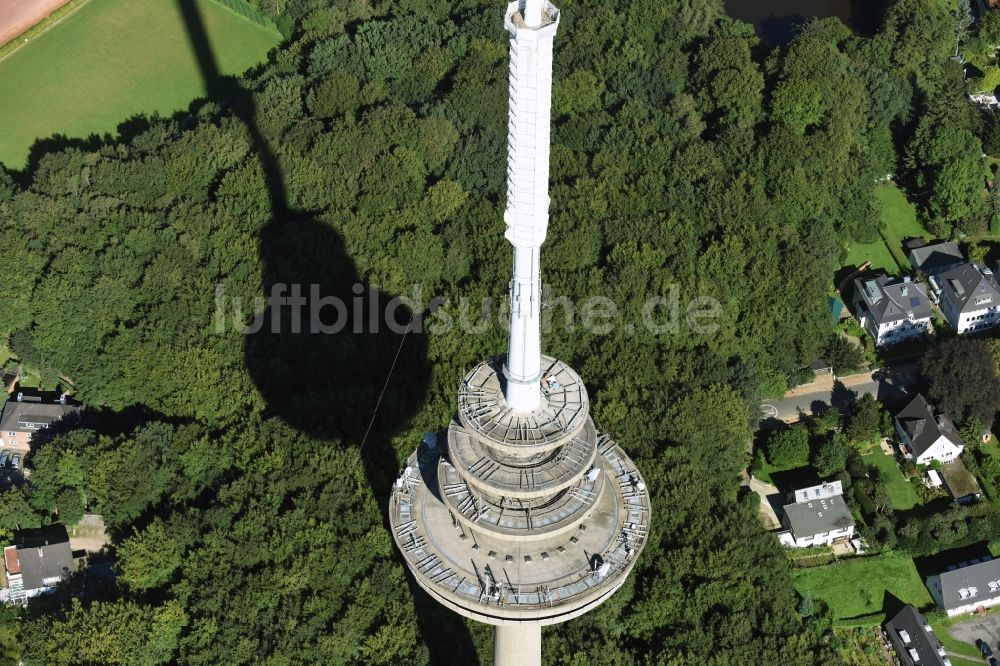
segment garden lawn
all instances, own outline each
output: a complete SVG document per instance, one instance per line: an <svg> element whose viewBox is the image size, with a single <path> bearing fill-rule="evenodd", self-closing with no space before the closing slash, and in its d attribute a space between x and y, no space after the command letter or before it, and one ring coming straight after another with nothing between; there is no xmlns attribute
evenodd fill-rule
<svg viewBox="0 0 1000 666"><path fill-rule="evenodd" d="M884 224L882 234L895 258L906 270L910 270L909 260L904 253L902 246L903 239L909 237L922 237L930 240L930 236L917 220L917 214L915 205L907 200L903 192L894 184L889 183L878 187L876 191L876 198L880 201L882 208L882 217Z"/></svg>
<svg viewBox="0 0 1000 666"><path fill-rule="evenodd" d="M861 457L868 464L878 467L884 480L887 493L893 509L900 510L911 509L919 503L919 498L914 487L901 473L891 456L885 455L879 448L873 453Z"/></svg>
<svg viewBox="0 0 1000 666"><path fill-rule="evenodd" d="M993 480L989 475L980 473L978 480L989 499L996 503L1000 501L1000 489L997 488ZM997 450L997 435L994 434L992 443L981 445L978 453L984 457L986 465L981 465L981 468L985 466L992 466L993 462L992 459L1000 456ZM996 556L998 553L992 553Z"/></svg>
<svg viewBox="0 0 1000 666"><path fill-rule="evenodd" d="M760 471L754 475L755 477L770 485L776 485L770 475L772 472L785 471L773 466L765 460Z"/></svg>
<svg viewBox="0 0 1000 666"><path fill-rule="evenodd" d="M932 600L917 571L911 558L889 554L879 556L848 558L829 565L793 571L795 589L801 594L810 593L813 598L823 600L830 608L835 620L844 620L883 612L884 597L887 592L895 597L920 609L932 605Z"/></svg>
<svg viewBox="0 0 1000 666"><path fill-rule="evenodd" d="M759 473L755 473L755 477L766 483L777 486L783 490L788 490L790 486L795 488L803 487L816 478L815 471L805 463L795 465L791 467L775 467L765 460L763 466ZM779 483L772 477L776 474L782 475Z"/></svg>
<svg viewBox="0 0 1000 666"><path fill-rule="evenodd" d="M929 234L923 228L917 220L915 207L895 184L891 183L877 186L876 197L881 204L883 225L882 236L878 241L867 244L851 244L845 265L859 266L866 261L870 261L873 269L884 269L887 273L896 274L912 272L909 261L902 249L902 239L917 236L929 238Z"/></svg>
<svg viewBox="0 0 1000 666"><path fill-rule="evenodd" d="M873 243L865 244L852 243L849 247L848 256L843 264L853 266L860 266L867 261L871 262L871 267L875 269L884 269L888 274L896 275L900 273L900 269L884 242L881 239Z"/></svg>
<svg viewBox="0 0 1000 666"><path fill-rule="evenodd" d="M953 655L949 655L949 661L951 662L951 666L981 666L984 662L980 659L969 659Z"/></svg>
<svg viewBox="0 0 1000 666"><path fill-rule="evenodd" d="M34 140L58 134L78 138L116 132L118 125L135 114L169 114L186 108L193 99L207 95L204 80L176 0L89 0L85 5L0 62L0 162L12 169L23 169ZM210 0L195 0L218 68L222 74L239 74L265 58L268 51L282 40L279 33L253 23Z"/></svg>

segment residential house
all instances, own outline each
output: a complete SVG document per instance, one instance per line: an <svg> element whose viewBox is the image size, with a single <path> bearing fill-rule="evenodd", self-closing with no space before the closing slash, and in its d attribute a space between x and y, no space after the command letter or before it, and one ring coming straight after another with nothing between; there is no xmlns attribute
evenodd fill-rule
<svg viewBox="0 0 1000 666"><path fill-rule="evenodd" d="M830 545L836 542L849 541L854 533L855 521L841 494L784 505L782 523L786 530L778 534L780 542L784 545L799 548L820 545Z"/></svg>
<svg viewBox="0 0 1000 666"><path fill-rule="evenodd" d="M23 454L28 452L32 442L50 434L56 426L70 426L78 423L82 415L83 407L72 403L63 396L30 395L20 391L15 398L7 401L0 415L0 448Z"/></svg>
<svg viewBox="0 0 1000 666"><path fill-rule="evenodd" d="M933 279L941 289L940 306L943 314L951 326L959 335L989 328L1000 323L1000 288L991 269L977 264L964 264L959 267L942 273Z"/></svg>
<svg viewBox="0 0 1000 666"><path fill-rule="evenodd" d="M895 416L895 429L907 455L917 464L928 464L934 460L946 463L955 460L961 453L964 447L962 440L952 421L944 414L935 415L931 406L923 396L919 394Z"/></svg>
<svg viewBox="0 0 1000 666"><path fill-rule="evenodd" d="M877 346L886 346L929 333L931 329L931 306L924 286L908 277L900 279L878 274L878 276L857 278L854 282L855 290L854 307L861 326L870 334Z"/></svg>
<svg viewBox="0 0 1000 666"><path fill-rule="evenodd" d="M823 483L818 485L796 490L793 492L794 503L806 502L810 500L830 497L843 494L842 482L838 480Z"/></svg>
<svg viewBox="0 0 1000 666"><path fill-rule="evenodd" d="M910 262L915 271L931 276L959 267L967 261L956 243L950 241L925 244L921 242L908 245Z"/></svg>
<svg viewBox="0 0 1000 666"><path fill-rule="evenodd" d="M944 648L935 635L932 628L923 615L910 605L906 605L891 619L883 625L883 636L892 646L896 654L898 662L901 666L952 666Z"/></svg>
<svg viewBox="0 0 1000 666"><path fill-rule="evenodd" d="M15 539L15 544L4 548L4 564L8 585L6 597L8 601L23 603L33 597L51 590L74 570L74 561L67 533L63 526L56 525L36 530L30 530L18 533Z"/></svg>
<svg viewBox="0 0 1000 666"><path fill-rule="evenodd" d="M973 612L980 608L988 608L1000 603L1000 560L995 560L988 555L980 559L975 559L948 567L948 571L927 578L927 587L933 599L950 617Z"/></svg>

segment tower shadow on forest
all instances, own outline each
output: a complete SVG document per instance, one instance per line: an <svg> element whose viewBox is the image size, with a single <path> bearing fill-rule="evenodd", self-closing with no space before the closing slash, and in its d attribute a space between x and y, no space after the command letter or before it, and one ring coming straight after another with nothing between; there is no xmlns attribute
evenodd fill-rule
<svg viewBox="0 0 1000 666"><path fill-rule="evenodd" d="M262 294L271 295L273 285L286 284L283 294L288 296L296 284L307 302L296 315L290 303L274 308L269 305L260 320L260 330L245 337L245 362L271 413L305 434L360 449L365 474L388 530L387 505L391 486L399 471L391 440L423 406L430 373L425 335L416 327L409 327L412 314L375 286L363 284L338 232L315 211L295 210L288 203L281 166L270 142L261 132L254 97L232 77L222 77L195 0L176 0L210 98L231 109L247 128L254 152L264 172L271 214L258 244L264 273ZM452 663L456 653L470 660L476 652L468 630L458 615L442 609L407 575L419 629L427 645L431 663ZM326 304L314 319L309 310L318 295Z"/></svg>

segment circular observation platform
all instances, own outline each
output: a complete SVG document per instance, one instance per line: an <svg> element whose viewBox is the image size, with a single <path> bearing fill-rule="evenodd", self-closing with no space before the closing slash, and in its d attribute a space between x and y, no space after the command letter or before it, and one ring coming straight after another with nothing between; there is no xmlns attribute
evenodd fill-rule
<svg viewBox="0 0 1000 666"><path fill-rule="evenodd" d="M533 501L511 500L486 496L469 487L456 470L445 458L440 458L437 469L440 497L459 520L472 529L490 532L512 539L524 541L534 541L569 532L577 527L586 518L605 490L607 475L601 472L582 477L572 486L550 498Z"/></svg>
<svg viewBox="0 0 1000 666"><path fill-rule="evenodd" d="M651 517L648 491L633 462L616 443L604 436L598 438L595 466L600 472L592 482L593 501L572 504L572 488L549 505L559 518L546 525L535 523L540 514L532 514L530 523L521 523L513 510L509 521L492 506L486 510L487 522L470 512L476 501L450 463L442 460L444 451L422 443L393 487L389 509L392 534L417 582L439 602L469 618L495 625L529 622L552 624L575 618L603 602L623 585L646 541Z"/></svg>
<svg viewBox="0 0 1000 666"><path fill-rule="evenodd" d="M534 455L560 447L584 427L589 415L589 401L586 389L579 375L566 364L544 354L541 358L541 405L529 414L514 413L504 399L502 376L503 356L479 363L465 377L460 386L458 398L458 416L462 425L485 444L502 453L513 455Z"/></svg>
<svg viewBox="0 0 1000 666"><path fill-rule="evenodd" d="M500 455L481 443L474 433L454 422L448 432L448 457L460 476L475 490L492 495L525 500L549 497L575 484L593 465L597 452L597 431L588 416L582 428L569 438L558 449L546 451L531 458Z"/></svg>

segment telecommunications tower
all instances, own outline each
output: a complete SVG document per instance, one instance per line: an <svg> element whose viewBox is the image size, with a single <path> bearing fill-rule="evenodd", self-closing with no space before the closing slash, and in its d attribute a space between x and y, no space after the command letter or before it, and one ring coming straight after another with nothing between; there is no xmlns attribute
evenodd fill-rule
<svg viewBox="0 0 1000 666"><path fill-rule="evenodd" d="M479 363L461 380L457 411L444 443L430 436L410 458L393 487L389 510L393 536L417 582L439 603L467 617L495 626L495 665L533 666L541 663L541 626L570 620L600 605L624 584L646 540L651 519L649 494L638 468L615 442L597 431L589 414L589 398L582 379L567 364L540 353L540 251L548 225L548 184L553 41L559 22L559 10L547 0L522 0L508 4L503 22L510 34L508 169L505 236L514 247L508 354Z"/></svg>

